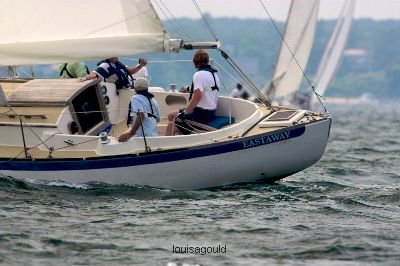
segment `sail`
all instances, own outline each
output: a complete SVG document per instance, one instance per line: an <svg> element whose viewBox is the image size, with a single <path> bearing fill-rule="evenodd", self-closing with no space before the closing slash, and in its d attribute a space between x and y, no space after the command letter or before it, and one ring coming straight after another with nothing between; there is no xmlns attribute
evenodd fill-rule
<svg viewBox="0 0 400 266"><path fill-rule="evenodd" d="M284 40L282 42L272 78L266 93L277 98L284 97L296 91L300 86L303 76L302 72L306 67L313 43L318 16L319 0L293 0L291 4L287 19L284 35Z"/></svg>
<svg viewBox="0 0 400 266"><path fill-rule="evenodd" d="M345 0L341 13L336 24L333 32L329 40L321 61L317 69L316 75L314 79L316 90L320 95L324 94L338 67L340 61L342 57L350 30L356 1L354 0ZM312 101L314 103L318 101L317 97L314 94Z"/></svg>
<svg viewBox="0 0 400 266"><path fill-rule="evenodd" d="M0 65L13 65L44 64L77 61L92 59L102 59L117 56L146 53L169 50L169 38L160 19L149 0L42 0L38 1L28 0L2 0L0 12Z"/></svg>

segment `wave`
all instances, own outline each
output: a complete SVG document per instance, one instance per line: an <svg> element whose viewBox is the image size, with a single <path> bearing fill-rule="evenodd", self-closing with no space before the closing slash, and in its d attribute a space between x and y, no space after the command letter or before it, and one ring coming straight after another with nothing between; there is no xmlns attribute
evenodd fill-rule
<svg viewBox="0 0 400 266"><path fill-rule="evenodd" d="M122 198L131 198L139 200L158 200L181 199L196 199L207 198L208 194L207 192L195 191L176 191L168 189L147 186L120 184L122 185L115 185L99 182L90 182L82 184L77 184L60 181L48 181L28 179L22 180L9 176L0 175L0 191L3 191L12 193L26 191L31 191L36 192L37 196L44 197L53 195L55 192L58 197L63 197L65 198L78 196L97 197Z"/></svg>
<svg viewBox="0 0 400 266"><path fill-rule="evenodd" d="M11 188L25 190L31 190L36 189L30 183L22 180L16 179L10 176L7 176L0 174L0 189L9 189Z"/></svg>

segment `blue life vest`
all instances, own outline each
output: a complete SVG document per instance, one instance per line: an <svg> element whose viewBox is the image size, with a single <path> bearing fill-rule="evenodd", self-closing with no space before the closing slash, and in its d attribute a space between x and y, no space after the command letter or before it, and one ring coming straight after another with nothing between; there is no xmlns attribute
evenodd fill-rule
<svg viewBox="0 0 400 266"><path fill-rule="evenodd" d="M112 64L108 58L107 60L103 60L97 63L98 66L103 63L107 63L110 67L108 68L108 72L102 68L97 68L97 70L101 76L103 76L105 82L105 77L108 77L114 74L116 74L118 78L118 79L115 83L117 90L121 89L124 87L129 88L133 85L132 84L129 79L129 77L132 81L134 80L132 76L128 70L125 65L118 61L116 63Z"/></svg>
<svg viewBox="0 0 400 266"><path fill-rule="evenodd" d="M151 114L146 114L150 117L157 119L156 115L154 113L153 107L151 101L151 99L155 96L147 91L137 91L136 93L140 95L144 96L148 99L151 110ZM131 124L132 122L132 117L130 116L131 108L131 100L129 103L128 110L127 125Z"/></svg>

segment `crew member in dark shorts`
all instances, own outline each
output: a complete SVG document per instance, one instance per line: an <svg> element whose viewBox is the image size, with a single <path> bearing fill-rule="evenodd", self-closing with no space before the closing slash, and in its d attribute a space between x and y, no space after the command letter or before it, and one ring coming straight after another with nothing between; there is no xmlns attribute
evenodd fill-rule
<svg viewBox="0 0 400 266"><path fill-rule="evenodd" d="M189 104L184 108L172 112L168 114L169 123L166 130L166 135L169 136L177 134L192 134L191 126L184 122L185 119L203 124L207 124L215 119L219 92L220 81L216 70L209 65L209 56L207 52L203 50L198 50L195 54L193 60L194 66L199 70L194 73L192 84L190 90Z"/></svg>

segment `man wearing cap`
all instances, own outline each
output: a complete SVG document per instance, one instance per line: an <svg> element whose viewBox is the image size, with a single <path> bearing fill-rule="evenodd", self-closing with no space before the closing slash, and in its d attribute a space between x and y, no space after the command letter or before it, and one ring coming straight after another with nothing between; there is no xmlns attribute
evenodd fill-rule
<svg viewBox="0 0 400 266"><path fill-rule="evenodd" d="M131 102L131 111L134 115L133 116L132 127L127 131L119 136L118 140L122 142L126 141L133 136L137 137L148 136L156 136L158 135L156 127L158 122L160 121L160 110L158 104L154 99L154 95L148 92L148 82L146 78L141 77L136 80L135 84L135 88L136 94L132 97Z"/></svg>

